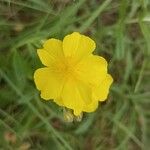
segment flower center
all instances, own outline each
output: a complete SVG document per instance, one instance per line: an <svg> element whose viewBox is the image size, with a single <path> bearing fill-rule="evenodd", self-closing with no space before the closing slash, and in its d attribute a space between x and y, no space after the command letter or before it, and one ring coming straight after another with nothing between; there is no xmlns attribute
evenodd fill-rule
<svg viewBox="0 0 150 150"><path fill-rule="evenodd" d="M68 78L69 77L75 77L75 62L72 58L68 57L66 58L62 58L55 62L55 67L54 65L55 69L55 72L58 73L64 77Z"/></svg>

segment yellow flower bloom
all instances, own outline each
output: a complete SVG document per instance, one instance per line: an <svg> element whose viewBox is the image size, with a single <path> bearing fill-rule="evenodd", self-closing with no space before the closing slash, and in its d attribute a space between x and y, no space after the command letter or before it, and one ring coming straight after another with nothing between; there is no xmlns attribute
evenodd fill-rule
<svg viewBox="0 0 150 150"><path fill-rule="evenodd" d="M41 97L46 100L54 99L52 100L59 105L74 110L74 115L79 116L83 112L91 112L95 111L98 106L98 102L106 100L109 90L109 88L113 81L112 77L107 73L107 64L106 60L102 57L98 56L92 54L95 48L95 43L92 39L77 32L71 34L66 36L62 41L55 39L50 39L45 42L42 49L37 50L38 55L41 61L46 67L42 68L36 70L34 74L34 78L37 89L41 91Z"/></svg>

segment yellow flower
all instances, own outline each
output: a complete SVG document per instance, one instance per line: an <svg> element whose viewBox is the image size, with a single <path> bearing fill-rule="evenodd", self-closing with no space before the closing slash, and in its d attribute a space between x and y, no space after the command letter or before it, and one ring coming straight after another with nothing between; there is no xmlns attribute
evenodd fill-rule
<svg viewBox="0 0 150 150"><path fill-rule="evenodd" d="M98 106L98 102L106 100L109 90L109 88L113 81L112 77L107 73L107 64L106 60L102 57L98 56L92 54L96 46L94 41L88 37L76 32L68 35L61 41L53 38L48 40L43 44L43 48L37 50L38 55L41 61L46 67L42 68L36 70L34 74L34 78L37 89L41 91L41 97L46 100L54 99L52 100L59 105L73 110L75 116L79 116L83 112L91 112L95 111Z"/></svg>

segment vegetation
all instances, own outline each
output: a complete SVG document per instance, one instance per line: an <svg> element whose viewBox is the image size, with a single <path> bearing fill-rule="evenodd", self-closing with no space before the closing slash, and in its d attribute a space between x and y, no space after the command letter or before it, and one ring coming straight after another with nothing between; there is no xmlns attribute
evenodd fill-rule
<svg viewBox="0 0 150 150"><path fill-rule="evenodd" d="M130 1L126 0L32 0L0 0L0 150L26 150L30 149L35 150L114 150L148 150L150 134L149 128L150 116L149 108L150 100L150 64L149 60L150 52L150 0L134 0ZM106 58L109 63L109 73L114 77L114 82L111 88L109 96L107 101L101 104L96 112L89 114L84 114L82 121L78 122L68 123L63 120L63 110L50 101L45 101L41 99L33 81L33 72L42 65L37 56L36 49L40 47L44 40L52 37L62 39L66 34L78 31L89 36L95 40L97 44L96 53Z"/></svg>

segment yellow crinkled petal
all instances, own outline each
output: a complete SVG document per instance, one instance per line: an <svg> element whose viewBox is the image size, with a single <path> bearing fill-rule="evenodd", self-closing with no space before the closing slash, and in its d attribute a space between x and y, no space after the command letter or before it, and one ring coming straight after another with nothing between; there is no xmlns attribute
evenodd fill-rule
<svg viewBox="0 0 150 150"><path fill-rule="evenodd" d="M40 59L43 65L47 66L51 66L51 65L54 60L54 59L46 50L42 49L38 49L37 52Z"/></svg>
<svg viewBox="0 0 150 150"><path fill-rule="evenodd" d="M44 42L43 46L45 50L49 52L51 56L56 57L56 58L63 55L62 42L63 41L56 39L52 38Z"/></svg>
<svg viewBox="0 0 150 150"><path fill-rule="evenodd" d="M80 114L83 110L84 105L91 103L91 90L86 87L87 86L83 84L83 83L79 81L75 81L71 79L69 80L68 80L64 86L61 94L64 106L66 106L66 107L74 110L74 114L77 116L80 115Z"/></svg>
<svg viewBox="0 0 150 150"><path fill-rule="evenodd" d="M46 41L45 42L43 45L44 48L42 49L38 49L37 52L40 59L42 63L46 66L51 66L52 63L57 59L63 57L62 42L62 41L55 39L50 39Z"/></svg>
<svg viewBox="0 0 150 150"><path fill-rule="evenodd" d="M63 51L65 56L68 57L74 57L77 61L89 54L93 52L96 46L95 47L95 42L93 40L86 36L79 34L81 33L75 32L71 34L66 36L65 37L63 40Z"/></svg>
<svg viewBox="0 0 150 150"><path fill-rule="evenodd" d="M48 68L39 68L41 69L37 69L34 74L34 79L37 89L39 89L41 92L41 97L46 100L53 99L58 99L56 98L60 97L60 93L62 89L63 85L63 81L59 76L54 73Z"/></svg>
<svg viewBox="0 0 150 150"><path fill-rule="evenodd" d="M93 95L94 99L101 101L107 100L105 99L107 98L109 91L109 89L113 81L113 77L112 79L111 75L107 74L104 80L101 82L99 86L93 88Z"/></svg>
<svg viewBox="0 0 150 150"><path fill-rule="evenodd" d="M95 111L98 107L98 101L92 101L91 103L85 106L84 105L83 111L87 112L91 112Z"/></svg>
<svg viewBox="0 0 150 150"><path fill-rule="evenodd" d="M90 104L92 100L92 88L84 83L85 82L79 81L76 80L76 87L79 93L85 104Z"/></svg>
<svg viewBox="0 0 150 150"><path fill-rule="evenodd" d="M64 106L63 102L61 98L56 98L58 99L54 99L54 101L57 105L61 106Z"/></svg>
<svg viewBox="0 0 150 150"><path fill-rule="evenodd" d="M99 84L105 77L107 73L107 64L106 60L102 57L91 54L92 55L90 55L82 60L82 61L78 63L77 68L77 70L78 78L83 81L90 84L91 85L99 85Z"/></svg>

